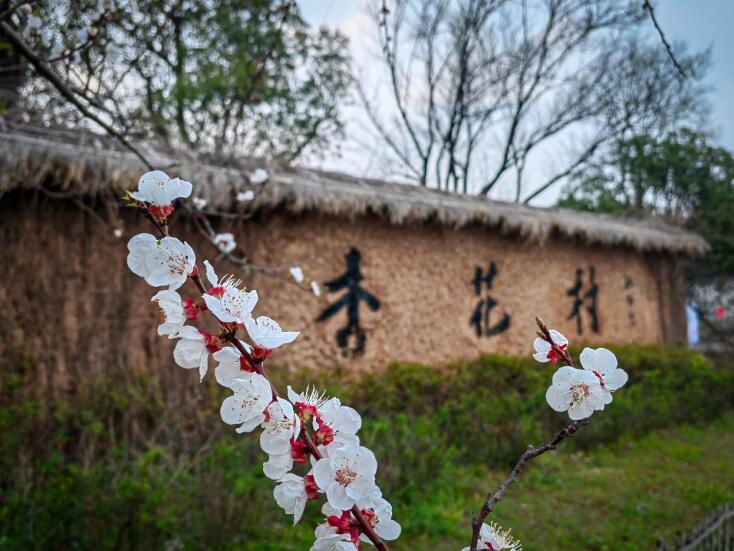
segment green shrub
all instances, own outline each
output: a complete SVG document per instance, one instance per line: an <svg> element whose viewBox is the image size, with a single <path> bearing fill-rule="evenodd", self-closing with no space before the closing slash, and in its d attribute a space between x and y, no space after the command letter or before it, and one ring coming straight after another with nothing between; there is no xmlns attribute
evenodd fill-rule
<svg viewBox="0 0 734 551"><path fill-rule="evenodd" d="M310 544L319 508L308 507L305 521L294 529L272 498L272 483L263 476L257 438L236 435L219 421L218 410L226 391L212 382L200 386L188 372L172 367L166 373L188 384L170 396L169 385L145 372L131 369L80 382L72 397L54 399L34 393L35 365L27 356L15 354L0 367L0 549L304 549ZM546 406L544 395L554 368L525 359L484 355L476 361L440 368L408 364L394 364L383 372L340 378L324 372L293 375L274 369L274 379L281 388L286 379L330 383L330 390L363 414L362 442L374 450L380 461L378 482L393 504L407 534L440 535L455 529L441 506L451 502L458 480L473 469L507 466L530 443L538 443L557 431L568 419ZM649 347L614 348L631 379L602 416L597 413L568 446L582 448L624 437L635 438L651 430L674 424L704 422L723 414L734 402L734 372L729 365L718 367L696 352Z"/></svg>

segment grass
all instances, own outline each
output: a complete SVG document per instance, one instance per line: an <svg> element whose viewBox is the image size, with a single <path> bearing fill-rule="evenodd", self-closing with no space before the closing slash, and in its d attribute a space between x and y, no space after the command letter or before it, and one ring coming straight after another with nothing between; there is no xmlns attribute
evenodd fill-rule
<svg viewBox="0 0 734 551"><path fill-rule="evenodd" d="M626 551L654 548L659 539L670 541L675 533L688 531L714 509L734 499L734 416L729 414L707 426L682 426L652 433L636 441L595 448L589 452L576 452L569 455L563 448L540 457L526 471L518 484L510 489L491 517L504 526L513 528L513 534L522 540L525 551L580 549ZM495 487L506 475L505 471L479 472L465 468L455 490L456 501L440 504L442 515L452 526L443 536L407 534L396 548L430 548L437 551L460 549L466 545L470 512L480 506L485 491ZM396 516L410 515L410 511L397 510Z"/></svg>
<svg viewBox="0 0 734 551"><path fill-rule="evenodd" d="M226 392L210 380L203 385L172 365L161 379L145 370L124 369L81 380L73 395L51 398L36 387L36 365L30 356L20 355L0 365L0 550L83 549L122 551L135 549L301 551L312 546L314 525L323 520L316 504L310 504L301 523L294 527L273 500L273 485L262 473L263 456L255 436L239 436L219 420L219 407ZM513 529L527 550L581 549L596 550L653 549L658 538L669 540L676 531L687 531L720 505L734 499L734 412L734 368L729 361L715 361L686 350L631 346L615 349L631 380L613 404L561 448L534 461L491 518ZM485 492L498 486L525 445L549 437L567 418L550 410L543 399L550 373L527 359L483 355L474 362L440 368L396 363L382 372L351 378L332 373L301 374L314 382L335 381L330 391L364 415L360 438L379 458L378 481L405 533L393 549L459 550L468 544L470 515L480 507ZM280 383L293 376L273 370Z"/></svg>

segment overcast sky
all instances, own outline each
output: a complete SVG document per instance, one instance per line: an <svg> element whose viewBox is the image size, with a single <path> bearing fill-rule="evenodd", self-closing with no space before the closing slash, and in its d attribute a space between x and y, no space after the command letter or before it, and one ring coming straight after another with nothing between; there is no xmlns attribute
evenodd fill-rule
<svg viewBox="0 0 734 551"><path fill-rule="evenodd" d="M656 14L660 24L670 41L686 41L692 50L699 50L711 46L713 50L713 64L709 71L706 82L713 88L710 97L712 108L711 123L717 133L717 142L734 151L734 0L659 0L656 4ZM369 64L374 63L370 56L372 27L363 7L364 0L299 0L302 14L313 26L325 25L337 28L349 37L358 70L369 70ZM360 175L379 176L380 164L379 152L372 151L363 143L355 142L349 138L343 147L341 156L331 155L319 164L324 167ZM358 135L359 113L355 107L349 111L348 136ZM539 198L537 205L553 204L558 193L549 193ZM505 195L500 189L497 198L504 199Z"/></svg>

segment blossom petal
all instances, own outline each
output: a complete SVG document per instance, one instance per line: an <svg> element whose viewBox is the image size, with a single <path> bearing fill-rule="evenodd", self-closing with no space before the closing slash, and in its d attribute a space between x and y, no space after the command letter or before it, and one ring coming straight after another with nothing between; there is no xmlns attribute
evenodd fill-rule
<svg viewBox="0 0 734 551"><path fill-rule="evenodd" d="M590 417L593 413L595 409L595 403L591 400L588 399L584 400L580 400L574 403L568 410L568 414L571 420L581 420Z"/></svg>
<svg viewBox="0 0 734 551"><path fill-rule="evenodd" d="M284 454L275 454L269 455L268 461L263 464L263 471L265 476L273 480L278 480L288 473L293 468L293 459L290 453Z"/></svg>
<svg viewBox="0 0 734 551"><path fill-rule="evenodd" d="M200 367L202 362L202 356L206 351L202 341L186 339L181 339L176 345L174 349L174 361L180 366L188 369Z"/></svg>
<svg viewBox="0 0 734 551"><path fill-rule="evenodd" d="M549 332L549 333L554 343L560 347L568 344L568 340L563 334L556 330L552 329ZM550 349L550 344L549 347Z"/></svg>
<svg viewBox="0 0 734 551"><path fill-rule="evenodd" d="M204 263L206 274L207 279L212 286L218 286L218 278L216 272L211 264L208 260L204 260L203 265Z"/></svg>
<svg viewBox="0 0 734 551"><path fill-rule="evenodd" d="M554 374L552 380L553 385L568 385L578 378L579 373L578 372L583 370L576 369L569 366L563 366L558 369ZM590 372L586 372L590 374Z"/></svg>
<svg viewBox="0 0 734 551"><path fill-rule="evenodd" d="M320 490L325 491L332 482L331 467L329 458L322 458L317 461L313 468L313 475L316 483Z"/></svg>
<svg viewBox="0 0 734 551"><path fill-rule="evenodd" d="M628 380L628 375L622 368L617 368L610 373L604 377L605 386L608 390L613 391L617 390L626 384Z"/></svg>
<svg viewBox="0 0 734 551"><path fill-rule="evenodd" d="M355 504L355 500L351 498L347 495L347 488L346 488L335 481L330 483L326 490L327 501L334 507L340 510L348 510Z"/></svg>
<svg viewBox="0 0 734 551"><path fill-rule="evenodd" d="M236 428L236 433L247 433L251 432L261 424L264 419L264 414L260 413L249 418L244 420L240 426Z"/></svg>
<svg viewBox="0 0 734 551"><path fill-rule="evenodd" d="M569 407L571 400L568 392L561 387L556 385L551 385L546 392L546 400L552 409L558 412L565 412Z"/></svg>
<svg viewBox="0 0 734 551"><path fill-rule="evenodd" d="M533 356L536 361L543 363L549 362L548 354L551 348L549 343L543 339L538 337L533 341L533 346L536 352Z"/></svg>
<svg viewBox="0 0 734 551"><path fill-rule="evenodd" d="M199 367L200 382L202 382L204 377L208 370L208 353L202 353L201 355Z"/></svg>
<svg viewBox="0 0 734 551"><path fill-rule="evenodd" d="M396 540L400 536L401 530L400 524L395 521L391 519L387 519L383 520L380 520L376 527L376 531L381 538L388 541Z"/></svg>

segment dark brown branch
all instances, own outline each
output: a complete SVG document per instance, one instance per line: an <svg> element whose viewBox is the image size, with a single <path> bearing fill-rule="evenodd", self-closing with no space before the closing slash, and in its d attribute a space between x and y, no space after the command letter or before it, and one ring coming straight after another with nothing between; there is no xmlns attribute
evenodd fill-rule
<svg viewBox="0 0 734 551"><path fill-rule="evenodd" d="M538 447L528 446L527 450L521 455L511 473L497 489L494 493L488 494L479 514L474 516L472 523L472 538L470 548L471 551L476 551L482 525L495 506L502 498L507 490L518 478L529 461L539 456L548 451L554 450L563 440L573 435L582 423L573 421L558 432L554 438L545 444Z"/></svg>

